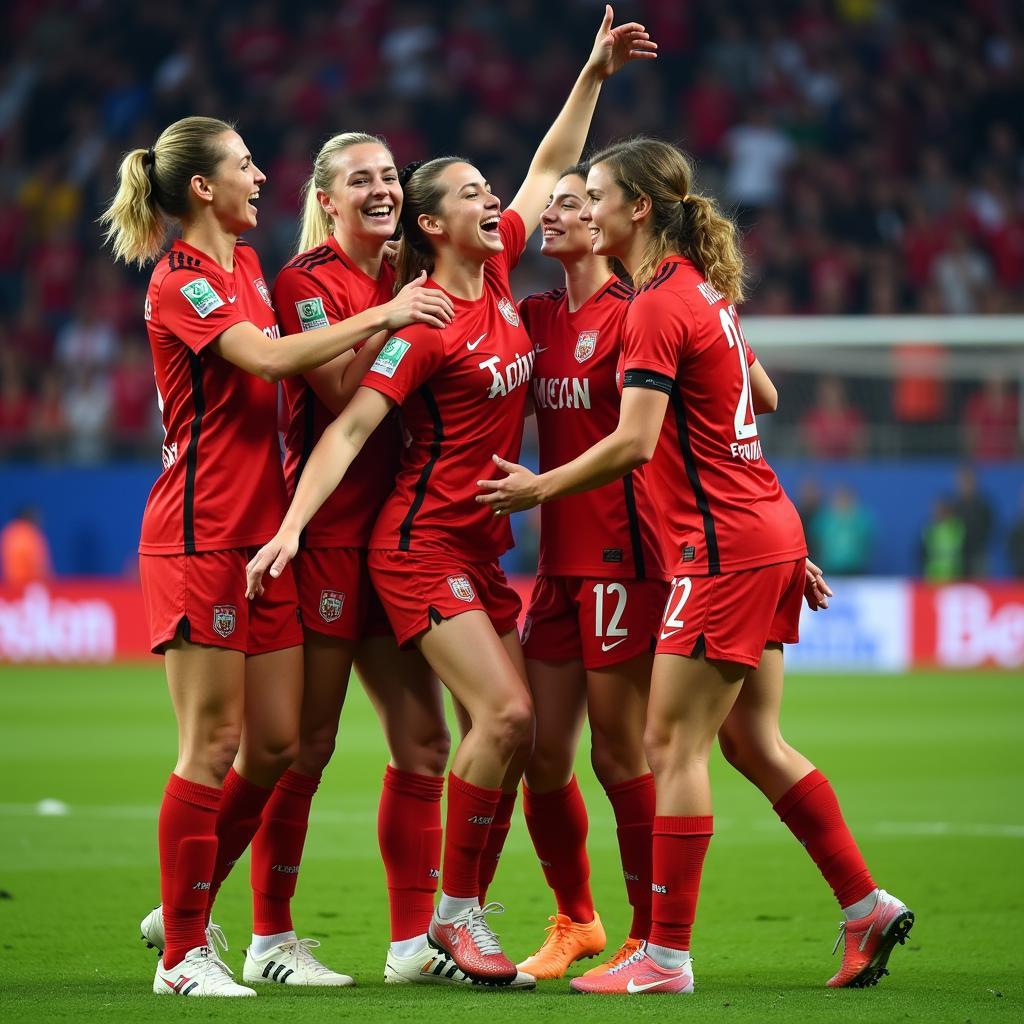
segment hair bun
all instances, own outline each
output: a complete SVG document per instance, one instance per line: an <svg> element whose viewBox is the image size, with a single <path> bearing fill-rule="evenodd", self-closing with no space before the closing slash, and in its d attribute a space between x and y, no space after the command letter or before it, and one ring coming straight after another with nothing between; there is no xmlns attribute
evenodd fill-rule
<svg viewBox="0 0 1024 1024"><path fill-rule="evenodd" d="M404 165L398 172L399 183L404 188L412 176L425 161L423 160L415 160Z"/></svg>

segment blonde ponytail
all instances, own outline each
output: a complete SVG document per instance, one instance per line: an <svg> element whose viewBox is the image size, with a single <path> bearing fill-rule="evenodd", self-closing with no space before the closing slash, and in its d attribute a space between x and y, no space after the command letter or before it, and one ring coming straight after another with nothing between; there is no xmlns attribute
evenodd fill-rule
<svg viewBox="0 0 1024 1024"><path fill-rule="evenodd" d="M683 253L701 270L710 284L733 302L741 302L745 297L743 283L743 260L738 243L735 224L719 212L714 201L707 196L690 194L682 202L686 229L683 233Z"/></svg>
<svg viewBox="0 0 1024 1024"><path fill-rule="evenodd" d="M386 142L381 137L359 132L344 132L335 135L327 140L320 149L314 161L312 174L302 189L302 212L296 254L301 253L323 244L332 235L334 228L332 218L322 206L317 195L318 190L330 193L337 170L335 157L350 146L369 143L381 145L390 152Z"/></svg>
<svg viewBox="0 0 1024 1024"><path fill-rule="evenodd" d="M213 177L226 152L222 143L223 135L234 130L232 125L218 119L203 117L187 117L167 126L150 150L136 149L125 155L119 168L117 193L98 221L105 226L104 240L111 245L115 258L141 267L158 257L164 242L169 220L181 221L189 212L191 180L193 176Z"/></svg>

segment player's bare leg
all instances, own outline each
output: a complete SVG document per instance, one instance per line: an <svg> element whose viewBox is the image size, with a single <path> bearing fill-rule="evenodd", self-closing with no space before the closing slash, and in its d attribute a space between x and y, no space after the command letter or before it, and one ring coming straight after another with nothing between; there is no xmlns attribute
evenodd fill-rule
<svg viewBox="0 0 1024 1024"><path fill-rule="evenodd" d="M830 884L844 913L840 937L845 940L842 967L828 983L833 987L861 987L875 984L885 974L890 953L897 943L904 943L915 916L902 902L875 886L855 842L843 820L837 799L827 780L810 761L784 741L779 726L784 674L784 654L781 644L769 644L757 668L749 671L738 700L719 732L719 742L725 758L762 791L807 850Z"/></svg>

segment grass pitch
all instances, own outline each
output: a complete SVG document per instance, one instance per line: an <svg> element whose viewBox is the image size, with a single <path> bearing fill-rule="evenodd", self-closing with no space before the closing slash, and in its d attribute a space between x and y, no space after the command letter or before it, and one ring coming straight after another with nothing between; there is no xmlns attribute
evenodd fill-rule
<svg viewBox="0 0 1024 1024"><path fill-rule="evenodd" d="M162 1021L182 1018L283 1022L335 1020L419 1021L482 1013L492 1021L558 1020L573 1014L595 1021L690 1018L730 1022L931 1021L972 1022L1024 1020L1024 957L1017 914L1024 910L1024 743L1024 682L1007 674L916 675L905 677L793 678L787 698L785 732L833 781L877 881L909 903L919 918L908 944L893 953L892 973L876 990L831 992L822 986L836 965L829 955L840 914L811 862L755 791L718 759L715 764L716 833L706 865L694 946L698 994L686 999L573 999L564 981L544 982L534 994L383 986L382 971L388 936L383 872L375 839L376 800L386 756L375 719L358 686L351 691L338 750L316 801L295 909L299 934L321 939L324 962L357 976L358 988L323 992L265 987L256 1001L159 1000L150 993L155 957L138 939L138 921L158 900L155 835L157 803L174 755L174 723L157 661L150 665L109 668L0 668L0 948L0 1014L4 1021ZM519 959L537 947L553 907L519 812L491 894L508 906L497 925L507 952ZM628 919L610 809L587 766L579 774L588 801L594 891L613 949L624 937ZM233 945L227 959L239 974L250 925L246 866L243 861L224 886L215 914Z"/></svg>

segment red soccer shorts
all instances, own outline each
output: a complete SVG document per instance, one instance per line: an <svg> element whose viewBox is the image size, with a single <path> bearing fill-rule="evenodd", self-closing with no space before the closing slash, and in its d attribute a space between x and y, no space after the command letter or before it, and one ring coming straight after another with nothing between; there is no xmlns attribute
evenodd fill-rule
<svg viewBox="0 0 1024 1024"><path fill-rule="evenodd" d="M563 661L582 658L585 669L596 669L620 663L653 650L669 587L666 581L650 580L539 576L536 580L529 604L522 637L525 657L548 661Z"/></svg>
<svg viewBox="0 0 1024 1024"><path fill-rule="evenodd" d="M310 548L299 551L294 563L295 574L304 629L339 639L356 641L365 636L391 635L390 625L370 580L365 549L351 548Z"/></svg>
<svg viewBox="0 0 1024 1024"><path fill-rule="evenodd" d="M263 596L250 601L245 596L245 566L258 550L254 547L181 555L140 555L140 576L153 653L163 653L163 645L173 639L181 626L186 641L239 651L248 655L262 654L303 644L294 576L289 566L277 580L265 575Z"/></svg>
<svg viewBox="0 0 1024 1024"><path fill-rule="evenodd" d="M656 652L696 657L703 654L709 659L735 662L756 668L767 643L797 643L799 634L799 621L805 581L805 558L795 561L713 576L675 577L660 628Z"/></svg>
<svg viewBox="0 0 1024 1024"><path fill-rule="evenodd" d="M521 601L516 591L509 584L498 562L475 563L441 555L423 555L404 552L371 550L368 558L371 578L390 621L399 646L404 646L430 628L431 624L476 609L486 612L499 637L515 629L521 608Z"/></svg>

